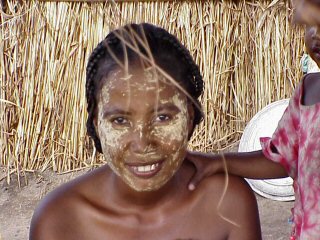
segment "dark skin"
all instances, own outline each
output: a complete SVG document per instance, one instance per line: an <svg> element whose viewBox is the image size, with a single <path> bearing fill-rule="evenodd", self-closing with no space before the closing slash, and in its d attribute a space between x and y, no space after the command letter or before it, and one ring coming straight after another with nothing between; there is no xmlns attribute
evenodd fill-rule
<svg viewBox="0 0 320 240"><path fill-rule="evenodd" d="M293 17L294 23L299 24L315 25L319 25L320 24L320 20L319 9L320 1L318 0L292 0L292 6L294 10L294 14Z"/></svg>
<svg viewBox="0 0 320 240"><path fill-rule="evenodd" d="M280 178L289 176L281 164L271 161L264 156L261 150L258 151L239 153L227 153L223 155L219 154L209 154L194 152L189 152L187 158L197 167L197 172L190 182L188 186L190 190L194 190L199 182L204 178L223 171L223 158L225 159L228 170L228 173L247 178L258 179ZM308 53L315 62L320 66L320 21L318 21L314 18L308 18L311 16L320 16L320 5L314 1L296 0L295 3L299 3L297 11L300 17L296 19L296 23L305 25L305 44ZM303 92L301 102L305 107L320 103L320 73L311 73L306 75L305 75L302 81L303 87ZM308 6L312 6L312 11L314 15L309 14Z"/></svg>
<svg viewBox="0 0 320 240"><path fill-rule="evenodd" d="M235 177L230 177L227 192L220 209L222 215L240 224L240 228L222 219L217 212L217 205L220 199L225 182L224 175L217 175L203 180L196 190L192 192L185 190L188 182L194 171L192 164L184 163L176 176L180 180L176 182L176 189L155 200L155 194L150 194L148 201L137 199L133 200L118 196L112 184L114 177L113 172L106 166L98 169L61 187L47 196L37 210L33 218L30 236L31 240L44 239L48 240L67 239L88 239L92 240L111 239L194 239L218 239L261 239L260 234L259 220L255 198L248 186L243 180Z"/></svg>
<svg viewBox="0 0 320 240"><path fill-rule="evenodd" d="M320 102L320 96L319 92L320 86L320 81L319 74L317 73L311 73L306 76L303 81L303 100L302 104L309 106L317 103ZM317 64L319 67L320 65L320 24L318 25L306 25L305 34L305 43L307 51L311 57ZM320 15L320 6L318 9Z"/></svg>
<svg viewBox="0 0 320 240"><path fill-rule="evenodd" d="M197 170L196 174L193 177L188 186L189 190L194 190L201 180L204 178L215 174L224 171L224 163L226 164L228 173L231 174L247 178L258 179L279 178L288 176L284 168L279 164L271 161L264 156L261 150L257 151L249 152L238 152L219 154L214 154L195 152L189 152L187 156L188 160L192 162L195 166Z"/></svg>
<svg viewBox="0 0 320 240"><path fill-rule="evenodd" d="M225 159L228 171L231 174L247 178L256 179L267 179L288 177L287 172L281 164L271 161L264 156L261 150L250 152L239 152L220 154L208 154L196 152L189 152L187 158L197 167L197 173L193 178L188 187L191 190L195 189L196 185L205 177L210 176L215 173L219 173L224 172L224 163L223 159ZM320 73L309 73L303 79L303 91L302 104L306 106L310 106L320 102Z"/></svg>
<svg viewBox="0 0 320 240"><path fill-rule="evenodd" d="M186 152L186 139L192 127L192 108L185 95L178 92L174 86L158 83L154 86L154 81L149 82L141 70L132 74L130 87L126 90L128 83L124 76L111 74L113 78L106 81L98 98L98 110L95 122L102 144L102 148L109 165L114 167L119 174L106 165L95 170L60 187L48 195L36 210L31 223L30 240L87 239L93 240L110 239L138 239L158 239L245 240L256 240L261 239L261 233L256 200L251 190L243 179L231 175L227 186L225 176L221 174L210 177L202 181L197 190L192 192L187 190L187 186L195 170L192 164L184 160ZM139 162L151 160L144 158L146 148L155 153L152 157L161 156L161 168L156 175L142 173L136 170L132 171L132 163L135 167ZM177 138L169 135L163 140L161 136L170 128L173 123L176 129L182 129L180 133L185 138ZM171 178L170 172L176 161L181 161L181 166L177 168ZM162 178L169 178L163 185ZM143 191L146 187L150 187L150 191ZM224 189L226 185L226 192L222 200ZM157 111L152 111L156 105ZM109 142L111 134L114 137ZM156 131L159 127L162 131Z"/></svg>

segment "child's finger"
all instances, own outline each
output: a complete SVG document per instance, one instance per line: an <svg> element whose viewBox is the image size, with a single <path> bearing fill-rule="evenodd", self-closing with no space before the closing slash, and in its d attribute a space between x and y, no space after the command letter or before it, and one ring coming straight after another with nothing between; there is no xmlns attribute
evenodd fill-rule
<svg viewBox="0 0 320 240"><path fill-rule="evenodd" d="M203 162L200 158L200 156L196 155L197 153L192 152L188 152L187 156L187 160L192 163L195 167L195 172L190 181L188 185L188 189L191 191L195 190L199 183L205 176Z"/></svg>
<svg viewBox="0 0 320 240"><path fill-rule="evenodd" d="M188 189L191 191L195 190L198 184L202 178L201 174L200 174L197 172L196 172L190 181L188 185Z"/></svg>

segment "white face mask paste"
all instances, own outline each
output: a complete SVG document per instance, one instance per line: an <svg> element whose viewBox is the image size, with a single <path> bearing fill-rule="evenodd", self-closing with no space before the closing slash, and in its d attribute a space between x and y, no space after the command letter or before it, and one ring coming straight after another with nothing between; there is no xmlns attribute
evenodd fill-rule
<svg viewBox="0 0 320 240"><path fill-rule="evenodd" d="M137 191L150 191L157 190L170 180L177 171L184 160L188 139L188 114L186 97L174 87L155 80L149 76L143 75L143 81L141 81L141 76L129 78L119 78L119 71L108 78L102 88L99 96L98 107L98 121L97 128L101 143L105 159L112 170L125 182L132 188ZM138 134L140 141L148 141L146 147L140 154L141 162L153 164L157 159L163 160L161 169L155 176L146 179L142 179L133 174L126 165L133 157L130 146L136 141L132 134ZM155 114L150 117L147 110L143 117L134 115L135 110L146 109L151 107L157 109L158 106L166 104L173 105L180 111L174 115L172 119L164 124L158 124L153 120ZM117 127L108 119L104 118L104 105L109 107L116 106L132 112L128 125ZM137 106L134 102L144 97L143 106ZM144 95L145 92L149 92L159 100L157 101ZM121 98L117 97L119 92L121 92ZM122 86L128 86L125 90ZM137 158L136 153L133 158Z"/></svg>

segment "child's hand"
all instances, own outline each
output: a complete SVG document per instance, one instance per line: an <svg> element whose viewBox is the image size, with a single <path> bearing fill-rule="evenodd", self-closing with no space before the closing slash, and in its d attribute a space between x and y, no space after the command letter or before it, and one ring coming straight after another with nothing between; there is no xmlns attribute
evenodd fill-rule
<svg viewBox="0 0 320 240"><path fill-rule="evenodd" d="M204 178L211 176L216 173L218 172L219 166L219 162L221 162L216 160L220 159L218 155L205 153L188 151L186 158L189 161L195 166L196 170L196 171L189 183L188 188L191 191L193 191L201 180Z"/></svg>

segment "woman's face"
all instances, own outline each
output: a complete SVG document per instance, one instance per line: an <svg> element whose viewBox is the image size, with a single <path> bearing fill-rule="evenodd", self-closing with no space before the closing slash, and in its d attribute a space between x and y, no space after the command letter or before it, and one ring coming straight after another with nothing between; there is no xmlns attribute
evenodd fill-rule
<svg viewBox="0 0 320 240"><path fill-rule="evenodd" d="M129 76L125 76L122 71L114 71L105 81L98 95L97 113L95 123L98 135L100 139L104 156L108 164L115 173L128 185L133 189L137 191L151 191L156 190L163 186L175 173L179 168L185 157L188 138L188 134L192 127L192 120L193 112L187 101L187 97L174 86L167 81L159 80L159 76L152 74L152 70L143 70L139 69L131 72Z"/></svg>
<svg viewBox="0 0 320 240"><path fill-rule="evenodd" d="M305 31L305 43L307 50L309 54L312 58L317 64L319 67L320 65L320 26L314 25L316 26L311 26L307 25Z"/></svg>

